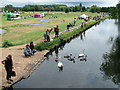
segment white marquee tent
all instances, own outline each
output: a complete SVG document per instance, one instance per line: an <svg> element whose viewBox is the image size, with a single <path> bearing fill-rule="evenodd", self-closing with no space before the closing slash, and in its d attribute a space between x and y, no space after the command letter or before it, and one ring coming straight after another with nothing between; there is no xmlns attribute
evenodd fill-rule
<svg viewBox="0 0 120 90"><path fill-rule="evenodd" d="M79 17L84 19L88 17L86 14L84 14Z"/></svg>

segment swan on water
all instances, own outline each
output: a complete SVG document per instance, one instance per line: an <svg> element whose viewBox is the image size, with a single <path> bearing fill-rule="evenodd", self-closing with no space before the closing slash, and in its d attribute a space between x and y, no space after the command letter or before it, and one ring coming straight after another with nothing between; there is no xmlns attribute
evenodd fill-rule
<svg viewBox="0 0 120 90"><path fill-rule="evenodd" d="M58 64L59 69L61 67L63 67L63 63L59 61Z"/></svg>
<svg viewBox="0 0 120 90"><path fill-rule="evenodd" d="M63 63L59 61L58 64L59 71L62 71L63 69Z"/></svg>
<svg viewBox="0 0 120 90"><path fill-rule="evenodd" d="M79 58L81 59L79 60L86 60L87 55L84 54L85 49L84 48L83 53L79 54L78 57Z"/></svg>

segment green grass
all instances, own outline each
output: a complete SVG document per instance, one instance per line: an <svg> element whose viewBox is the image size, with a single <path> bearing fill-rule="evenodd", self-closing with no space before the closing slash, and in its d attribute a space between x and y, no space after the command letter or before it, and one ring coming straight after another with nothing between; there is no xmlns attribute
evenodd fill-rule
<svg viewBox="0 0 120 90"><path fill-rule="evenodd" d="M60 42L60 39L66 40L72 36L76 34L79 34L79 32L83 31L89 28L95 24L107 18L109 17L107 17L100 20L96 21L94 21L87 23L87 25L83 28L79 28L74 30L70 32L68 32L62 35L64 36L60 37L59 37L55 39L52 41L48 42L49 44L49 45L44 42L41 43L36 45L35 48L40 51L45 50L49 50L59 44L60 44L61 40Z"/></svg>
<svg viewBox="0 0 120 90"><path fill-rule="evenodd" d="M6 17L4 16L0 19L2 19L2 26L1 24L0 28L4 29L8 31L6 34L2 35L0 35L1 36L0 39L2 39L2 41L8 40L10 42L14 45L20 45L28 43L31 41L35 41L43 39L43 34L44 34L46 29L48 28L52 28L56 25L60 25L59 26L60 31L62 31L66 30L66 25L70 23L71 22L73 22L73 20L76 16L76 18L82 14L84 13L88 15L89 16L94 16L98 15L97 13L83 12L82 13L78 12L72 12L68 13L60 12L54 12L57 14L51 15L47 15L46 17L42 18L29 18L17 20L10 21L6 20ZM55 22L51 22L49 23L44 25L40 25L36 26L30 25L28 24L42 23L37 21L41 19L48 20L52 20ZM76 22L76 26L80 25L82 21L83 20L80 20ZM20 14L24 16L31 15L33 15L33 12L32 14L28 14L30 13L28 12L24 14ZM48 18L52 16L56 16L59 18L50 18L50 19ZM64 23L60 21L63 19L66 21ZM53 34L54 34L54 30L50 33ZM2 43L1 41L0 44Z"/></svg>

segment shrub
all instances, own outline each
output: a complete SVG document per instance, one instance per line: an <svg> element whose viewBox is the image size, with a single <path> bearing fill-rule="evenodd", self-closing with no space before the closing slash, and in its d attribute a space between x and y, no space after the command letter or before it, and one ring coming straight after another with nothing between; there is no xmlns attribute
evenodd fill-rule
<svg viewBox="0 0 120 90"><path fill-rule="evenodd" d="M13 46L13 44L7 40L5 40L2 45L2 47L6 47Z"/></svg>

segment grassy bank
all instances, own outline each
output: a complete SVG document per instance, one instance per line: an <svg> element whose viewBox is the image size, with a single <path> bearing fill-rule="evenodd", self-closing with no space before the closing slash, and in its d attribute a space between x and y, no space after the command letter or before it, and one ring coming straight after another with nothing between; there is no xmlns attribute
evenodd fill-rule
<svg viewBox="0 0 120 90"><path fill-rule="evenodd" d="M67 13L61 12L57 13L59 12L53 12L56 14L52 15L47 15L46 17L42 18L34 18L30 17L30 18L27 17L27 15L35 15L33 14L29 14L28 12L20 15L25 16L28 18L25 19L16 20L10 21L6 20L6 16L4 16L0 19L2 19L2 25L0 25L0 28L2 28L8 31L6 34L2 35L0 35L1 36L0 39L1 40L0 43L1 43L7 40L8 41L14 46L16 45L20 45L28 43L31 41L38 41L38 42L43 39L43 34L44 34L46 29L48 28L52 28L56 25L60 25L59 26L60 31L62 31L66 29L66 25L70 23L71 22L73 22L73 19L79 17L77 16L81 16L84 13L85 14L89 16L97 16L98 14L98 13L82 12L82 13L80 12L73 12ZM28 25L31 24L42 23L37 21L41 19L46 20L51 20L55 22L51 22L44 25L38 25L36 26L32 25ZM79 24L83 21L81 20L79 20L78 22L77 20L76 26L81 25ZM59 18L49 18L52 16L56 16ZM66 20L64 21L66 22L62 22L62 19ZM51 34L54 34L54 31L52 31Z"/></svg>
<svg viewBox="0 0 120 90"><path fill-rule="evenodd" d="M61 39L64 41L67 41L65 40L69 39L75 35L80 33L88 29L94 25L100 22L101 21L106 19L107 18L109 17L104 17L106 18L103 18L97 21L92 21L87 23L85 27L83 28L74 29L74 30L63 34L62 36L55 39L54 40L47 43L43 42L39 44L36 45L35 48L40 51L43 50L48 50L52 49L57 46L59 46L59 45L61 42L62 44Z"/></svg>

